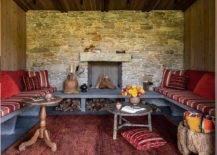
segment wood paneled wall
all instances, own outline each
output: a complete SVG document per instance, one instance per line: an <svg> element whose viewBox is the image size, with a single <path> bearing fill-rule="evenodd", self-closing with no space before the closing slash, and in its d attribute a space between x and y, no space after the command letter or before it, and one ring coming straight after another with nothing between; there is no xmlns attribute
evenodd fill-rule
<svg viewBox="0 0 217 155"><path fill-rule="evenodd" d="M197 0L190 8L186 10L184 14L185 18L185 22L184 43L184 65L185 69L194 69L199 70L214 71L215 69L215 0Z"/></svg>
<svg viewBox="0 0 217 155"><path fill-rule="evenodd" d="M26 63L26 15L24 11L12 0L1 0L1 70L10 70L25 69Z"/></svg>

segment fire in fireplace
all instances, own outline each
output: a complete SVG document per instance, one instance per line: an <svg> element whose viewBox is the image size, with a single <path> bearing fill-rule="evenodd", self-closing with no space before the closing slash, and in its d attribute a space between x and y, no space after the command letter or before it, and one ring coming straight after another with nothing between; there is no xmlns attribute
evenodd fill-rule
<svg viewBox="0 0 217 155"><path fill-rule="evenodd" d="M112 85L117 88L121 88L122 84L122 71L121 66L122 66L121 62L88 62L88 86L92 88L96 88L99 84L99 79L109 80L107 82L107 84L110 80L110 84L108 84L112 87L110 88L114 87Z"/></svg>

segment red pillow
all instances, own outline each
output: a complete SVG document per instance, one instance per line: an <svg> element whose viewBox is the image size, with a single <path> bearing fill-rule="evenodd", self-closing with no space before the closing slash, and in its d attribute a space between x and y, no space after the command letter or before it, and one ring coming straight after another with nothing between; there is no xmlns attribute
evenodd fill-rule
<svg viewBox="0 0 217 155"><path fill-rule="evenodd" d="M25 90L24 89L24 86L22 77L25 75L25 71L21 70L17 70L19 71L1 71L1 73L4 73L8 75L12 78L15 83L16 81L16 83L21 91Z"/></svg>
<svg viewBox="0 0 217 155"><path fill-rule="evenodd" d="M5 99L18 94L20 93L20 90L18 86L14 80L8 75L4 73L1 73L0 75L1 91L1 99Z"/></svg>
<svg viewBox="0 0 217 155"><path fill-rule="evenodd" d="M171 76L171 75L175 75L173 74L178 75L182 75L185 73L183 71L179 70L164 69L163 72L162 80L161 85L161 87L168 87Z"/></svg>
<svg viewBox="0 0 217 155"><path fill-rule="evenodd" d="M208 99L215 100L215 78L214 74L210 73L205 73L207 74L204 74L197 84L194 90L192 91L196 94L202 97L204 97Z"/></svg>
<svg viewBox="0 0 217 155"><path fill-rule="evenodd" d="M178 75L172 74L168 84L168 88L170 88L180 90L186 90L187 84L187 78L186 77L182 75Z"/></svg>
<svg viewBox="0 0 217 155"><path fill-rule="evenodd" d="M167 142L157 134L148 130L142 129L131 129L133 130L129 130L122 133L122 136L131 144L138 150L148 150L161 147L162 146L166 144Z"/></svg>
<svg viewBox="0 0 217 155"><path fill-rule="evenodd" d="M47 70L44 70L36 72L36 74L39 78L40 80L40 84L41 88L46 88L50 87L49 84L48 75L48 71Z"/></svg>
<svg viewBox="0 0 217 155"><path fill-rule="evenodd" d="M27 76L32 77L37 76L39 79L41 89L42 88L46 88L50 87L49 82L48 75L48 71L46 70L42 70L40 71L29 71L27 72Z"/></svg>
<svg viewBox="0 0 217 155"><path fill-rule="evenodd" d="M37 90L41 89L40 84L40 82L38 76L34 76L30 77L28 76L24 76L23 79L24 84L25 88L26 91Z"/></svg>
<svg viewBox="0 0 217 155"><path fill-rule="evenodd" d="M188 77L188 84L187 89L191 91L193 91L195 88L197 84L204 74L208 72L204 71L192 70L186 70L185 72L185 76Z"/></svg>

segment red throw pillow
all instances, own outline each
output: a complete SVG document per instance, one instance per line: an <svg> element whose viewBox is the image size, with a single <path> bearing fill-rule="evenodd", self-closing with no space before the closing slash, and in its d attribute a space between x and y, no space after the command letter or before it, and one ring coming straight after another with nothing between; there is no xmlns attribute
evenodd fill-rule
<svg viewBox="0 0 217 155"><path fill-rule="evenodd" d="M43 70L39 71L28 71L27 74L28 77L32 77L37 76L39 78L40 88L46 88L50 87L49 82L48 75L48 71L46 70Z"/></svg>
<svg viewBox="0 0 217 155"><path fill-rule="evenodd" d="M171 76L167 87L170 88L180 90L186 90L187 84L187 78L185 76L181 75L172 74Z"/></svg>
<svg viewBox="0 0 217 155"><path fill-rule="evenodd" d="M164 68L163 73L161 84L161 87L168 87L171 76L172 75L176 74L174 75L180 75L180 76L184 74L184 71L178 70L165 69Z"/></svg>
<svg viewBox="0 0 217 155"><path fill-rule="evenodd" d="M167 142L156 133L148 130L142 129L131 129L133 130L129 130L122 133L122 136L131 144L138 150L148 150L161 147L162 146L166 144Z"/></svg>
<svg viewBox="0 0 217 155"><path fill-rule="evenodd" d="M215 100L215 78L214 74L210 73L205 73L207 74L204 74L197 84L194 90L192 91L196 94L202 97L204 97L211 100Z"/></svg>
<svg viewBox="0 0 217 155"><path fill-rule="evenodd" d="M25 75L25 71L21 70L17 70L19 71L1 71L1 73L4 73L8 75L12 78L15 83L16 81L16 83L21 91L25 90L24 89L24 86L22 77Z"/></svg>
<svg viewBox="0 0 217 155"><path fill-rule="evenodd" d="M47 70L44 70L36 72L36 74L39 78L40 80L40 84L41 88L48 88L49 87L48 72Z"/></svg>
<svg viewBox="0 0 217 155"><path fill-rule="evenodd" d="M41 89L40 84L40 82L38 76L34 76L30 77L28 76L24 76L23 79L24 84L25 88L26 91L37 90Z"/></svg>
<svg viewBox="0 0 217 155"><path fill-rule="evenodd" d="M5 99L18 94L20 93L20 90L18 86L14 80L8 75L3 73L0 74L1 91L1 99Z"/></svg>
<svg viewBox="0 0 217 155"><path fill-rule="evenodd" d="M186 70L184 74L185 74L186 77L188 77L188 84L187 89L191 91L193 91L199 81L205 73L205 71L191 70Z"/></svg>

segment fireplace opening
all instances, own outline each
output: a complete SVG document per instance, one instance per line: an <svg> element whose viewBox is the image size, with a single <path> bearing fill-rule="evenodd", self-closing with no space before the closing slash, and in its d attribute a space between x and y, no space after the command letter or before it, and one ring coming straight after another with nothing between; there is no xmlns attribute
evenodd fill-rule
<svg viewBox="0 0 217 155"><path fill-rule="evenodd" d="M120 62L88 62L88 86L91 88L96 88L99 78L103 75L107 76L115 86L117 88L121 88L122 84L122 68L121 70L122 63Z"/></svg>

